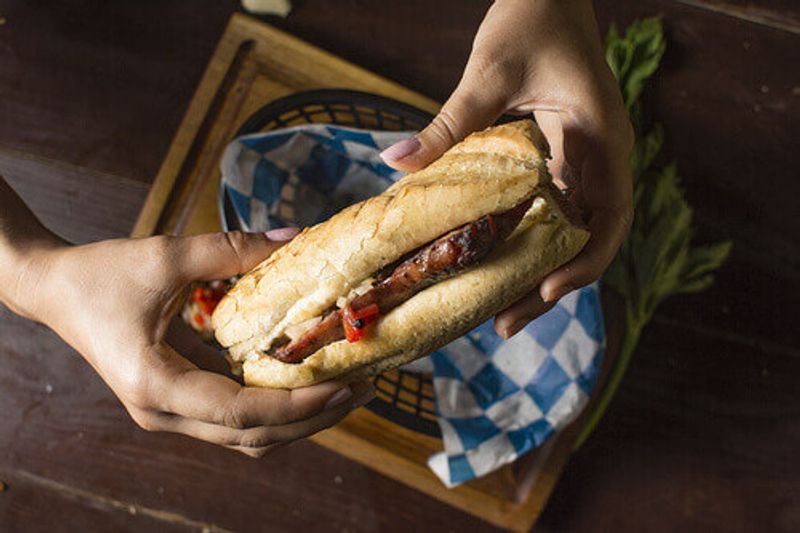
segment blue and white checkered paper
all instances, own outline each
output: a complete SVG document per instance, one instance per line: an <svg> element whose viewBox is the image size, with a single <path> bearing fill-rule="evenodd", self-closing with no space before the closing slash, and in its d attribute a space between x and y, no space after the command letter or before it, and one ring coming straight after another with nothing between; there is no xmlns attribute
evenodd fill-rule
<svg viewBox="0 0 800 533"><path fill-rule="evenodd" d="M490 320L431 355L439 425L443 433L444 451L429 458L429 466L449 488L493 471L537 447L572 420L585 405L597 376L604 350L605 339L598 287L594 284L567 295L556 306L506 342L495 333ZM309 125L240 137L228 147L223 157L221 191L228 194L242 227L249 231L262 231L287 225L307 226L321 221L348 205L379 193L403 175L384 164L378 155L382 150L410 133L364 131L325 125Z"/></svg>

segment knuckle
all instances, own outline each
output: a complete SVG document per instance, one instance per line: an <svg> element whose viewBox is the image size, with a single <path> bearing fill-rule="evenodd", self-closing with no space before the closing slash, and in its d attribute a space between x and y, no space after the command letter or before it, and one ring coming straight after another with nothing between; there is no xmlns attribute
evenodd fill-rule
<svg viewBox="0 0 800 533"><path fill-rule="evenodd" d="M245 253L247 240L245 233L238 231L233 231L231 232L226 232L222 234L224 239L226 239L228 246L236 259L239 270L243 270Z"/></svg>
<svg viewBox="0 0 800 533"><path fill-rule="evenodd" d="M144 430L148 432L154 432L158 430L160 426L157 421L155 417L149 416L144 416L138 423L140 427Z"/></svg>
<svg viewBox="0 0 800 533"><path fill-rule="evenodd" d="M299 391L289 390L280 405L281 417L287 423L300 421L317 413L321 409L304 397Z"/></svg>
<svg viewBox="0 0 800 533"><path fill-rule="evenodd" d="M134 388L125 392L124 396L127 402L135 407L142 409L146 409L150 408L150 399L149 394L147 394L145 390L138 388Z"/></svg>
<svg viewBox="0 0 800 533"><path fill-rule="evenodd" d="M149 261L149 262L158 264L168 260L172 259L175 253L175 237L162 235L152 237L147 240L148 247L146 257Z"/></svg>
<svg viewBox="0 0 800 533"><path fill-rule="evenodd" d="M257 459L262 458L269 454L271 450L270 449L265 447L266 448L260 448L254 449L252 456L252 457L257 458Z"/></svg>
<svg viewBox="0 0 800 533"><path fill-rule="evenodd" d="M122 383L120 389L120 395L126 403L140 409L148 409L153 407L152 396L150 392L148 373L141 363L132 365L124 374Z"/></svg>
<svg viewBox="0 0 800 533"><path fill-rule="evenodd" d="M246 418L240 406L239 402L234 402L221 407L217 417L216 418L220 424L230 428L243 430L247 428Z"/></svg>
<svg viewBox="0 0 800 533"><path fill-rule="evenodd" d="M253 430L246 432L241 439L240 444L241 446L254 449L258 449L274 444L274 441L270 431L267 429L260 429L256 430Z"/></svg>
<svg viewBox="0 0 800 533"><path fill-rule="evenodd" d="M242 417L238 410L230 408L223 410L221 418L222 425L232 428L237 429L245 429L246 426Z"/></svg>
<svg viewBox="0 0 800 533"><path fill-rule="evenodd" d="M174 274L174 270L180 258L180 251L176 243L176 237L163 236L155 236L147 239L146 245L137 259L140 268L146 279L153 281L159 284L165 280L171 278Z"/></svg>
<svg viewBox="0 0 800 533"><path fill-rule="evenodd" d="M431 132L441 144L449 146L454 144L464 137L458 124L458 122L453 113L449 108L445 107L440 110L429 126Z"/></svg>
<svg viewBox="0 0 800 533"><path fill-rule="evenodd" d="M136 424L142 429L148 432L158 431L161 427L158 417L151 413L140 409L129 409L129 413Z"/></svg>
<svg viewBox="0 0 800 533"><path fill-rule="evenodd" d="M519 85L529 69L528 62L525 57L504 53L503 47L499 44L495 46L483 46L473 52L470 56L465 72L470 77L481 87L487 87L495 88L499 86L509 86L515 84Z"/></svg>

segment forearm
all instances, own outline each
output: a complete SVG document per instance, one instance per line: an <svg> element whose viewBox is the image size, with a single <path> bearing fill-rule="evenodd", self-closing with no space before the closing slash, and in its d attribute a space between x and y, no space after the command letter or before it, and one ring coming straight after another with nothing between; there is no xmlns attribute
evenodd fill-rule
<svg viewBox="0 0 800 533"><path fill-rule="evenodd" d="M65 242L46 229L4 179L0 175L0 301L14 311L29 318L36 318L34 313L37 288L44 271L48 252L65 245Z"/></svg>

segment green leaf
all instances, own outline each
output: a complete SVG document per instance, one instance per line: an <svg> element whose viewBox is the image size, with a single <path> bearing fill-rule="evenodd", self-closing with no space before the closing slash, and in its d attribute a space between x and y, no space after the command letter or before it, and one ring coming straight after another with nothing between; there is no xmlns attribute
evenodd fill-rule
<svg viewBox="0 0 800 533"><path fill-rule="evenodd" d="M578 441L578 445L584 441L603 414L624 374L642 330L662 302L674 294L701 291L713 283L713 272L726 260L731 248L730 242L695 247L691 245L693 212L686 199L675 164L653 170L652 165L664 142L664 131L659 125L643 135L639 123L639 99L647 81L656 70L666 48L660 19L652 18L635 22L621 35L613 24L606 38L606 59L619 84L627 110L634 125L636 138L630 161L635 180L633 197L635 216L630 232L603 277L604 282L622 294L625 300L627 329L623 342L620 359L612 371L610 380Z"/></svg>
<svg viewBox="0 0 800 533"><path fill-rule="evenodd" d="M682 278L686 282L690 282L697 277L717 269L722 265L729 255L732 248L732 241L726 241L710 245L698 246L692 249L684 265L684 268L681 274Z"/></svg>
<svg viewBox="0 0 800 533"><path fill-rule="evenodd" d="M632 275L626 264L624 259L624 255L621 250L618 255L608 268L604 274L603 279L605 283L611 286L627 299L631 297L629 285Z"/></svg>
<svg viewBox="0 0 800 533"><path fill-rule="evenodd" d="M607 40L606 53L606 59L614 75L619 81L628 71L633 53L633 47L631 43L621 38L616 32L616 28L612 23Z"/></svg>
<svg viewBox="0 0 800 533"><path fill-rule="evenodd" d="M664 136L663 129L659 123L648 134L635 140L634 147L631 154L630 164L633 176L638 178L648 169L657 155L660 151L663 144Z"/></svg>
<svg viewBox="0 0 800 533"><path fill-rule="evenodd" d="M621 36L612 24L606 39L606 59L620 86L625 104L629 112L634 108L646 82L656 70L666 48L666 44L663 37L663 28L659 18L649 18L635 22L627 28L625 35Z"/></svg>
<svg viewBox="0 0 800 533"><path fill-rule="evenodd" d="M649 18L633 24L628 30L626 37L631 34L634 45L631 62L623 88L626 102L629 108L638 100L643 90L645 83L657 69L666 47L663 37L663 30L660 20L656 18Z"/></svg>
<svg viewBox="0 0 800 533"><path fill-rule="evenodd" d="M713 275L709 275L703 276L683 285L679 288L677 292L683 293L687 293L698 292L703 290L707 288L712 284L714 280Z"/></svg>

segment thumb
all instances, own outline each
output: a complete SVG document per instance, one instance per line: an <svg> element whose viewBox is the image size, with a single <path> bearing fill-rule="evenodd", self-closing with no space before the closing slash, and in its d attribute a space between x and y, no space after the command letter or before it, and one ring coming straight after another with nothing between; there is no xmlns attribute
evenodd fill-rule
<svg viewBox="0 0 800 533"><path fill-rule="evenodd" d="M296 228L281 228L265 233L246 233L238 231L223 233L212 233L182 238L176 241L178 249L175 255L179 271L189 281L224 279L251 270L300 231Z"/></svg>
<svg viewBox="0 0 800 533"><path fill-rule="evenodd" d="M382 152L380 157L390 166L398 170L410 172L423 168L440 157L445 151L471 133L485 128L493 124L505 109L505 99L496 91L487 90L487 86L482 86L481 75L471 73L476 70L468 67L464 76L458 86L429 125L412 138L399 141Z"/></svg>

